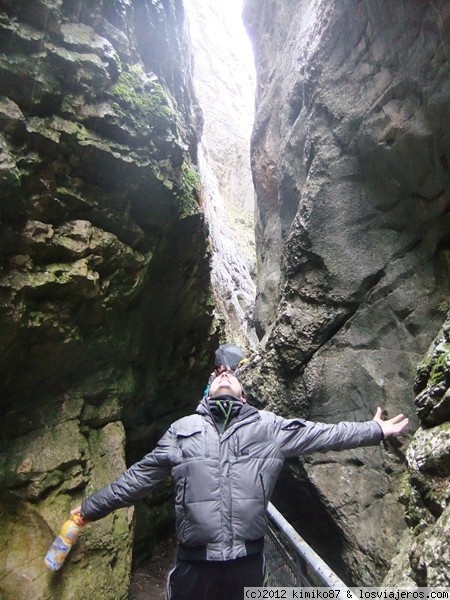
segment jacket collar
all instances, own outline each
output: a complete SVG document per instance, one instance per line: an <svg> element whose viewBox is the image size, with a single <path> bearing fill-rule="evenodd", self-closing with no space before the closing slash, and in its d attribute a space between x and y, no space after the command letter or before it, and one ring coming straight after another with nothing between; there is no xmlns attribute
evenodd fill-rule
<svg viewBox="0 0 450 600"><path fill-rule="evenodd" d="M247 403L243 403L238 415L236 420L242 420L252 415L259 413L258 409L252 406ZM203 398L197 407L196 412L203 416L210 416L210 412L207 400L206 398ZM227 396L227 398L238 401L239 399L231 395ZM222 395L221 398L225 398Z"/></svg>
<svg viewBox="0 0 450 600"><path fill-rule="evenodd" d="M238 427L247 423L247 422L251 422L261 418L257 409L247 403L243 403L238 415L233 419L229 427L223 434L227 436L231 433ZM196 410L197 413L204 417L214 425L214 419L210 412L207 399L203 397ZM233 396L229 396L230 399L239 400L239 399Z"/></svg>

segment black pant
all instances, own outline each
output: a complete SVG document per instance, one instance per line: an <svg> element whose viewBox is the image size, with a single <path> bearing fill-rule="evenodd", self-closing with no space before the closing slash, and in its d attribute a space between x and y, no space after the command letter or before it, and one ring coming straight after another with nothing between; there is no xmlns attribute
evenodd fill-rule
<svg viewBox="0 0 450 600"><path fill-rule="evenodd" d="M167 589L167 600L244 600L244 587L263 587L265 574L265 560L262 552L238 559L227 561L189 561L179 560L168 576Z"/></svg>

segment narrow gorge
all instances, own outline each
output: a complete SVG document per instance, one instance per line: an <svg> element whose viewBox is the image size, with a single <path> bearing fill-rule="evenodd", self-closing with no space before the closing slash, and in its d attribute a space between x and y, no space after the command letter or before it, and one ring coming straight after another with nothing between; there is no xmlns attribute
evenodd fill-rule
<svg viewBox="0 0 450 600"><path fill-rule="evenodd" d="M0 598L6 600L129 600L132 574L174 532L171 482L135 507L118 511L87 528L60 573L47 572L42 558L71 508L151 450L172 421L192 412L200 399L213 364L214 351L222 341L238 341L249 359L241 373L252 404L288 416L328 422L371 419L379 405L389 417L401 411L412 421L408 434L378 447L292 459L284 466L272 501L348 585L450 586L450 194L450 2L405 0L243 0L243 20L253 48L256 72L255 113L249 148L254 189L256 266L230 235L247 237L253 191L244 162L246 136L243 123L210 131L211 105L218 101L214 70L200 74L211 89L204 96L199 86L200 59L194 60L195 23L205 26L196 0L94 0L0 0L0 342L1 346L0 495ZM245 233L230 234L214 198L215 185L234 210L244 210ZM218 42L214 50L227 60L226 47ZM204 56L213 41L205 35L206 47L195 47Z"/></svg>

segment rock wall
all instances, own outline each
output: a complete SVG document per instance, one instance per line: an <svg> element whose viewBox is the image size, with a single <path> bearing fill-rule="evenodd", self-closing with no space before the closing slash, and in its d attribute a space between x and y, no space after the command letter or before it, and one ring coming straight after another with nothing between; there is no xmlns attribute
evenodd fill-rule
<svg viewBox="0 0 450 600"><path fill-rule="evenodd" d="M420 425L411 442L406 455L408 468L399 499L405 507L405 519L408 527L399 546L399 550L383 583L387 586L432 587L448 587L450 583L450 375L450 314L418 368L414 389L417 394L415 403Z"/></svg>
<svg viewBox="0 0 450 600"><path fill-rule="evenodd" d="M217 316L222 320L226 339L247 347L255 346L257 340L252 324L255 289L254 193L250 163L250 139L254 113L254 70L252 49L241 18L242 0L229 0L225 3L221 0L185 0L193 51L193 74L195 91L204 117L199 164L203 187L204 206L212 250L212 281Z"/></svg>
<svg viewBox="0 0 450 600"><path fill-rule="evenodd" d="M0 5L0 210L1 221L0 330L0 396L2 400L0 479L4 493L1 500L0 591L1 598L112 598L127 598L131 562L132 510L118 512L83 532L82 540L61 573L51 575L44 569L43 555L70 509L86 495L118 476L130 462L148 452L171 420L193 408L206 381L215 340L210 282L209 250L198 200L199 179L195 165L201 117L192 92L190 57L182 4L179 0L102 0L1 0ZM140 531L148 534L147 524L141 520Z"/></svg>
<svg viewBox="0 0 450 600"><path fill-rule="evenodd" d="M413 410L413 372L444 319L440 306L449 296L449 98L448 59L449 13L447 3L388 2L356 0L333 2L245 0L244 17L254 48L257 71L257 109L252 139L252 165L257 198L258 285L255 317L263 358L247 375L248 385L264 405L289 415L302 414L316 420L369 419L380 404L390 416L400 411L412 418L412 430L418 425ZM290 489L289 504L281 493L278 501L298 527L348 581L368 585L379 584L395 551L404 520L396 497L400 474L404 471L405 446L388 443L384 447L312 458L301 464L295 462L283 477L279 489Z"/></svg>
<svg viewBox="0 0 450 600"><path fill-rule="evenodd" d="M226 206L238 208L241 214L247 212L253 215L254 207L254 193L250 163L250 150L249 145L254 113L254 69L250 44L241 21L241 0L230 0L225 4L220 0L185 0L186 9L189 20L194 56L194 85L204 116L204 126L201 140L208 150L208 159L217 179Z"/></svg>
<svg viewBox="0 0 450 600"><path fill-rule="evenodd" d="M215 304L216 316L221 323L225 339L241 346L248 355L257 345L257 338L254 331L252 318L255 295L255 285L251 275L252 263L242 248L242 240L230 226L229 215L224 205L220 187L214 172L208 159L204 154L203 142L199 150L199 167L201 175L204 200L204 208L212 252L211 271L211 280Z"/></svg>

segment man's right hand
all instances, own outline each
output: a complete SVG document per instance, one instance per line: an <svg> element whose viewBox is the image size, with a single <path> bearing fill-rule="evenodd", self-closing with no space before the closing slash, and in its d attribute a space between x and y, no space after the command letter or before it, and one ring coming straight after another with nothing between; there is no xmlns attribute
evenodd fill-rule
<svg viewBox="0 0 450 600"><path fill-rule="evenodd" d="M77 507L70 511L71 516L72 516L76 515L81 523L79 523L82 527L90 522L82 515L81 509L81 505Z"/></svg>

